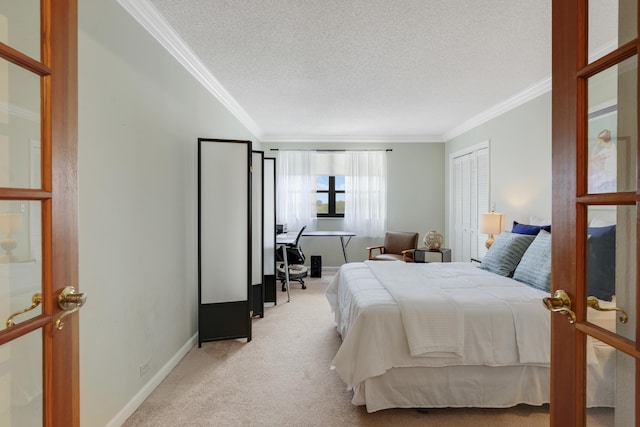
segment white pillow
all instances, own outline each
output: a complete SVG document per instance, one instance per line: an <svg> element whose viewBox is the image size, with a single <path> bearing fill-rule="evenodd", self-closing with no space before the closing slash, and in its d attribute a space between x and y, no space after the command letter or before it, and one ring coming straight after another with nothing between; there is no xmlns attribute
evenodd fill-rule
<svg viewBox="0 0 640 427"><path fill-rule="evenodd" d="M608 221L598 218L593 218L590 223L588 227L603 227L608 226L615 225L615 222L612 222Z"/></svg>
<svg viewBox="0 0 640 427"><path fill-rule="evenodd" d="M532 225L542 226L545 225L550 225L551 223L551 219L547 219L534 216L530 216L529 224Z"/></svg>

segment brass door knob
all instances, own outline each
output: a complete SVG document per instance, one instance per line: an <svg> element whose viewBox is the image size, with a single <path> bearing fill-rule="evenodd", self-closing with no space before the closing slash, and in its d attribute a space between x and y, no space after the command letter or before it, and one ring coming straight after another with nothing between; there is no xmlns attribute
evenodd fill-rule
<svg viewBox="0 0 640 427"><path fill-rule="evenodd" d="M556 312L567 315L571 324L575 323L576 319L575 313L571 309L571 301L567 293L563 290L558 290L554 293L554 297L547 297L543 298L543 303L546 308L552 312Z"/></svg>
<svg viewBox="0 0 640 427"><path fill-rule="evenodd" d="M20 310L10 315L6 322L6 326L7 328L15 326L14 318L19 315L27 312L34 309L42 303L43 298L41 293L35 293L32 297L32 302L31 306Z"/></svg>
<svg viewBox="0 0 640 427"><path fill-rule="evenodd" d="M64 327L63 318L77 311L86 303L87 297L86 293L77 293L73 286L66 286L58 297L58 305L64 312L57 318L55 325L58 330L60 330Z"/></svg>
<svg viewBox="0 0 640 427"><path fill-rule="evenodd" d="M591 296L587 297L587 306L598 311L616 311L621 313L619 320L622 323L628 323L628 315L623 309L616 307L608 308L604 308L600 306L597 297Z"/></svg>

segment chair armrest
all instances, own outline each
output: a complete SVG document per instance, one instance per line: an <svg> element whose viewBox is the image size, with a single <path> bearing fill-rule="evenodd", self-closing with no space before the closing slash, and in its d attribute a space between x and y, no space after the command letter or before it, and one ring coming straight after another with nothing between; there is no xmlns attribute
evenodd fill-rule
<svg viewBox="0 0 640 427"><path fill-rule="evenodd" d="M411 261L409 262L414 262L414 259L415 249L408 249L402 251L403 260L404 262Z"/></svg>
<svg viewBox="0 0 640 427"><path fill-rule="evenodd" d="M384 245L379 245L377 246L373 246L365 248L369 251L368 259L372 259L373 255L372 252L376 249L378 249L381 255L383 252Z"/></svg>

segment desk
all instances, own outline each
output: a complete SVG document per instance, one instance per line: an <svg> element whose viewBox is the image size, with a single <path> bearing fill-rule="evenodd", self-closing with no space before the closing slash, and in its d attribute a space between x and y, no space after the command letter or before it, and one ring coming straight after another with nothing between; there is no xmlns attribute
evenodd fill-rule
<svg viewBox="0 0 640 427"><path fill-rule="evenodd" d="M339 237L345 262L346 264L348 261L346 251L346 249L352 237L355 236L355 233L346 231L307 231L305 230L302 235L304 237ZM288 232L286 233L278 234L276 237L276 243L280 245L289 243L290 244L294 242L298 232Z"/></svg>
<svg viewBox="0 0 640 427"><path fill-rule="evenodd" d="M339 237L345 261L345 264L347 261L346 248L352 237L355 236L355 233L343 231L307 231L305 230L301 236L314 237ZM281 233L276 235L276 244L280 250L283 245L292 244L294 243L298 233L298 231L294 232ZM283 252L283 256L285 267L285 280L287 295L287 301L290 302L289 283L289 277L287 265L287 259L286 248Z"/></svg>

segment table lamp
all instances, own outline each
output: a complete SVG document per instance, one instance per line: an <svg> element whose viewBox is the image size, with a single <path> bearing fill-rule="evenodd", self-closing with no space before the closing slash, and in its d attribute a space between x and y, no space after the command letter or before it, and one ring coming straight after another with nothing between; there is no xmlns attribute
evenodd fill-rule
<svg viewBox="0 0 640 427"><path fill-rule="evenodd" d="M17 241L11 234L22 232L23 228L22 214L0 214L0 234L5 234L6 236L4 239L0 240L0 247L5 251L5 255L1 261L11 263L17 261L17 258L11 253L17 246Z"/></svg>
<svg viewBox="0 0 640 427"><path fill-rule="evenodd" d="M485 243L486 248L489 249L495 240L494 237L495 234L500 234L505 228L504 214L500 213L496 213L493 209L490 213L486 213L482 214L480 222L480 232L488 235L489 237Z"/></svg>

